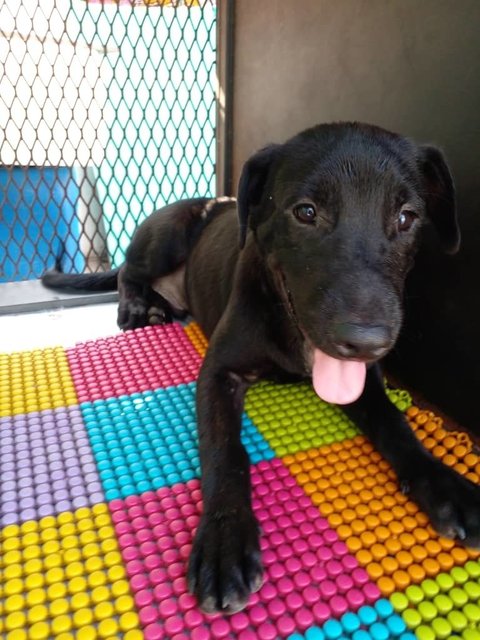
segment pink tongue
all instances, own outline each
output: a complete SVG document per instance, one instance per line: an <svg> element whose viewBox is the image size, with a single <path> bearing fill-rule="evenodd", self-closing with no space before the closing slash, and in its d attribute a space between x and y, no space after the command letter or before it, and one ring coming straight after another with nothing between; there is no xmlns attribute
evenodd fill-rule
<svg viewBox="0 0 480 640"><path fill-rule="evenodd" d="M319 349L315 349L312 376L314 389L318 396L327 402L338 404L348 404L357 400L362 393L365 385L366 369L365 363L354 361L340 360L332 357L326 354Z"/></svg>

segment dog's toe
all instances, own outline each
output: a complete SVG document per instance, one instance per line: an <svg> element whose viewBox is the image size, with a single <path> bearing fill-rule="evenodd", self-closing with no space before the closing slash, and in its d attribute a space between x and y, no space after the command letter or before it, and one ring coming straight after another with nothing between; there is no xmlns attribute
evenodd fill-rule
<svg viewBox="0 0 480 640"><path fill-rule="evenodd" d="M122 330L127 330L145 327L147 324L147 307L144 300L140 298L132 300L125 302L120 302L118 310L117 323Z"/></svg>
<svg viewBox="0 0 480 640"><path fill-rule="evenodd" d="M164 309L160 307L156 306L150 306L147 313L148 317L148 323L151 325L163 325L171 322L171 314Z"/></svg>

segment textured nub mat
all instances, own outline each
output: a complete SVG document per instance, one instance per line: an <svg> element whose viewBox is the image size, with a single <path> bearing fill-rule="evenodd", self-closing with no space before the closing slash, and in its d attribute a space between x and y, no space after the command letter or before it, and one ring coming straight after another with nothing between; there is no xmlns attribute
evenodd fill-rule
<svg viewBox="0 0 480 640"><path fill-rule="evenodd" d="M163 640L238 638L242 640L415 640L480 640L480 566L478 554L436 534L419 508L400 492L394 472L339 409L320 401L308 384L283 385L261 382L248 391L242 423L242 440L250 456L254 509L262 530L261 547L266 581L245 610L230 617L203 615L185 586L186 563L202 508L195 410L196 380L207 343L197 324L152 327L82 344L70 349L56 348L0 355L0 640ZM415 406L404 391L388 390L391 399L407 416L417 436L432 453L477 484L480 476L480 461L466 433L446 431L440 418Z"/></svg>

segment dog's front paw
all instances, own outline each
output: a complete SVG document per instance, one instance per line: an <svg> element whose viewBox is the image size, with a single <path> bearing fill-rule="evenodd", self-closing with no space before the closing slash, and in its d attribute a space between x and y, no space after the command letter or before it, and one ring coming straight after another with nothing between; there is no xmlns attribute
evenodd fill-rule
<svg viewBox="0 0 480 640"><path fill-rule="evenodd" d="M230 614L241 610L246 606L250 594L258 590L262 583L262 567L260 558L258 525L250 510L246 509L241 512L237 511L204 514L197 531L189 564L188 575L189 590L197 597L201 609L207 613L221 612Z"/></svg>
<svg viewBox="0 0 480 640"><path fill-rule="evenodd" d="M441 535L461 541L465 546L480 548L480 487L472 483L450 468L437 461L432 461L414 479L410 479L406 484L407 492L430 518L432 525Z"/></svg>

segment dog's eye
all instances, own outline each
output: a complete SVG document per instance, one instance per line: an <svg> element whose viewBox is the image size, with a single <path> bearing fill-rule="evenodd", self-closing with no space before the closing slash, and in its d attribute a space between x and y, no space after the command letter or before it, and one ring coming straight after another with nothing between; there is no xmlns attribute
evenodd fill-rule
<svg viewBox="0 0 480 640"><path fill-rule="evenodd" d="M402 209L399 214L397 220L397 230L400 232L404 232L409 230L417 217L415 213L409 209Z"/></svg>
<svg viewBox="0 0 480 640"><path fill-rule="evenodd" d="M314 206L310 204L301 204L294 207L293 211L294 215L299 221L303 223L310 224L314 223L316 216L316 212Z"/></svg>

